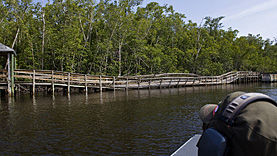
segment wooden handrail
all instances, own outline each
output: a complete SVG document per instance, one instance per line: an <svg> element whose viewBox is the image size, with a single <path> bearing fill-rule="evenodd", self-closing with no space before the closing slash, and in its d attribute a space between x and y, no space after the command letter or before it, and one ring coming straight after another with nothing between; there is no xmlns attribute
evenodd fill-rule
<svg viewBox="0 0 277 156"><path fill-rule="evenodd" d="M16 69L14 72L14 77L19 80L17 82L32 81L34 87L36 83L51 83L52 86L59 85L67 85L69 91L71 85L74 86L84 87L85 88L93 86L98 86L100 90L104 87L108 87L113 89L118 88L129 88L133 86L133 88L141 88L139 87L149 88L152 86L157 86L162 87L163 85L169 87L176 85L176 86L185 85L203 85L216 84L231 83L246 75L250 77L250 76L259 77L261 73L249 71L233 71L217 76L202 76L194 74L188 73L167 73L152 75L129 76L123 77L104 76L96 75L90 75L84 74L63 72L59 71L43 70L28 70Z"/></svg>

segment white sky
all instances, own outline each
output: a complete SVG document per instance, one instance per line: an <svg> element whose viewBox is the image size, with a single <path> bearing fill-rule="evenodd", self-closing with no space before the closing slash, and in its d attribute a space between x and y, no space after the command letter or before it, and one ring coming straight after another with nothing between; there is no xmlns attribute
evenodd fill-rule
<svg viewBox="0 0 277 156"><path fill-rule="evenodd" d="M221 21L224 25L224 29L228 29L230 26L234 31L235 29L239 30L239 36L247 36L249 32L254 35L260 34L264 39L268 39L273 40L277 35L277 0L144 0L143 6L151 2L158 2L162 6L166 4L172 5L175 11L181 13L185 14L187 18L186 20L191 20L199 24L204 17L209 16L215 18L221 16L225 16L225 18Z"/></svg>

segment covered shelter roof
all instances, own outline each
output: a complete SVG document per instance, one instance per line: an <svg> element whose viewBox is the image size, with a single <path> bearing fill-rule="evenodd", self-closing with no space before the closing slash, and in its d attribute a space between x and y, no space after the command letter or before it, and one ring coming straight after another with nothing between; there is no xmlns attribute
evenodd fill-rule
<svg viewBox="0 0 277 156"><path fill-rule="evenodd" d="M7 55L8 53L13 54L16 56L16 52L11 48L1 43L0 44L0 55Z"/></svg>

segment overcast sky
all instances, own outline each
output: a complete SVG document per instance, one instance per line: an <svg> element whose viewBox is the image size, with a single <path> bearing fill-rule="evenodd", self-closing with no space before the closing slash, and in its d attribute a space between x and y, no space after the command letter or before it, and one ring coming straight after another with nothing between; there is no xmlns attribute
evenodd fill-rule
<svg viewBox="0 0 277 156"><path fill-rule="evenodd" d="M204 17L209 16L215 18L221 16L226 16L222 21L225 30L232 26L233 31L235 29L239 30L239 36L247 36L249 32L254 35L260 34L264 40L268 38L272 40L277 36L277 0L144 0L143 5L145 5L151 2L157 2L162 6L166 4L172 5L175 11L181 13L185 14L187 18L186 20L191 20L199 24Z"/></svg>

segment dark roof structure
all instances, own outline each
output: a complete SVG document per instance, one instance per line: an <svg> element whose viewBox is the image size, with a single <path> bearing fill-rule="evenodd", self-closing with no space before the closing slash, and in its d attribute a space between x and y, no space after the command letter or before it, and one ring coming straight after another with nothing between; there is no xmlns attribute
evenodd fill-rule
<svg viewBox="0 0 277 156"><path fill-rule="evenodd" d="M0 43L0 55L7 55L9 53L14 54L16 57L16 52L11 48L7 46L3 45L5 44Z"/></svg>

